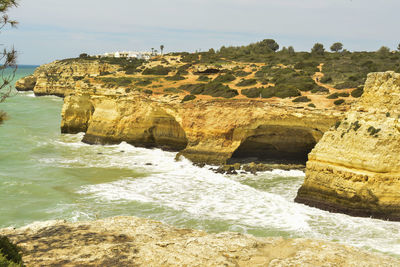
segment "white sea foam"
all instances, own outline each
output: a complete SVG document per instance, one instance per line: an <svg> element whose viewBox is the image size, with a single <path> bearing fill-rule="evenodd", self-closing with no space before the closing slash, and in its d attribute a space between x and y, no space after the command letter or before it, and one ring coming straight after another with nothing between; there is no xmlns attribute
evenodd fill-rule
<svg viewBox="0 0 400 267"><path fill-rule="evenodd" d="M88 167L98 167L105 168L114 167L130 169L144 173L146 176L142 178L131 178L105 183L82 186L78 192L88 202L102 203L106 206L122 203L138 202L174 210L179 217L185 215L187 220L214 220L227 222L232 225L232 230L246 231L247 228L268 229L272 231L283 231L294 236L333 240L361 247L366 247L400 255L400 223L364 218L358 218L340 214L334 214L292 202L298 187L302 182L304 175L303 171L294 170L290 171L276 170L260 173L256 176L249 174L244 174L237 176L228 176L214 173L206 167L200 168L192 165L190 161L183 159L179 161L174 160L176 153L168 152L157 149L136 148L126 143L110 146L91 146L81 143L82 134L65 136L56 142L59 146L73 154L72 158L64 157L46 159L48 164L73 167L77 164ZM256 187L247 185L245 181L249 180L267 184L272 183L272 188L265 187L261 190ZM71 219L88 218L93 218L94 214L88 214L82 211L76 211Z"/></svg>

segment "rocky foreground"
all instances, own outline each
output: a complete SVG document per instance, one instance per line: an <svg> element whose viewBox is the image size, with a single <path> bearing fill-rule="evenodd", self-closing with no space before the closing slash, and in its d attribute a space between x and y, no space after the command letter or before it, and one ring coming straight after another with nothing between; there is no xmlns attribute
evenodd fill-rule
<svg viewBox="0 0 400 267"><path fill-rule="evenodd" d="M0 230L0 235L6 235L22 249L24 263L28 266L375 266L400 266L400 260L386 256L335 243L304 239L261 238L235 233L209 234L201 231L185 229L179 229L154 221L132 217L116 217L96 221L71 223L63 221L52 221L32 224L22 228L16 229L7 228Z"/></svg>
<svg viewBox="0 0 400 267"><path fill-rule="evenodd" d="M296 201L331 211L346 213L352 215L373 217L400 221L400 215L400 117L400 74L391 72L369 74L366 83L363 96L350 110L342 121L336 123L335 127L326 133L309 155L306 170L306 179L299 191Z"/></svg>

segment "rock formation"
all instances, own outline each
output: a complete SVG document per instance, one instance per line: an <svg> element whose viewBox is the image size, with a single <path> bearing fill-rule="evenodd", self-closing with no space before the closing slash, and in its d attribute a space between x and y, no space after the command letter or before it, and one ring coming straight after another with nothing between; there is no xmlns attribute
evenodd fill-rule
<svg viewBox="0 0 400 267"><path fill-rule="evenodd" d="M369 216L392 220L400 220L400 120L400 74L391 72L369 74L365 86L363 96L351 109L343 120L337 123L330 131L326 132L321 140L309 155L306 170L306 178L298 193L296 201L302 203L335 212L341 212L358 216Z"/></svg>
<svg viewBox="0 0 400 267"><path fill-rule="evenodd" d="M101 74L113 72L112 80L127 76L123 73L119 73L120 66L96 61L76 60L57 61L40 67L35 71L36 84L34 90L36 95L52 94L65 97L62 113L62 133L86 132L83 142L94 144L118 143L124 141L136 146L155 147L177 151L182 155L197 163L222 164L232 158L286 159L305 162L308 154L329 127L344 114L341 110L333 108L329 109L299 108L293 105L253 100L247 98L237 99L210 98L204 99L200 97L193 101L180 103L184 95L158 94L149 95L132 87L103 84L101 78L95 78ZM133 79L143 79L140 75Z"/></svg>
<svg viewBox="0 0 400 267"><path fill-rule="evenodd" d="M18 91L29 91L33 90L36 84L37 78L35 75L30 75L20 79L16 82L15 87Z"/></svg>
<svg viewBox="0 0 400 267"><path fill-rule="evenodd" d="M8 228L0 230L0 235L6 235L22 249L24 263L28 266L400 266L400 261L391 257L365 251L339 244L322 241L303 239L259 238L238 233L230 233L208 234L201 231L186 229L179 229L154 221L132 217L116 217L96 221L71 223L63 221L52 221L40 223L35 223L19 229Z"/></svg>

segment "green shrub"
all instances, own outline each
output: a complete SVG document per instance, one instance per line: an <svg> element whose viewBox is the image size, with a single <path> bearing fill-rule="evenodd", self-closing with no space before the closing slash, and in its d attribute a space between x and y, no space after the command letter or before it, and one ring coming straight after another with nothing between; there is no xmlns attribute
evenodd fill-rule
<svg viewBox="0 0 400 267"><path fill-rule="evenodd" d="M334 103L336 105L340 105L344 103L346 101L343 99L337 99L339 100L335 100Z"/></svg>
<svg viewBox="0 0 400 267"><path fill-rule="evenodd" d="M236 86L243 87L249 86L257 84L257 80L255 79L242 79L238 84L237 82Z"/></svg>
<svg viewBox="0 0 400 267"><path fill-rule="evenodd" d="M145 89L143 92L147 94L152 95L153 93L153 91L149 89Z"/></svg>
<svg viewBox="0 0 400 267"><path fill-rule="evenodd" d="M298 97L291 101L294 102L309 102L312 100L310 99L306 96L302 96Z"/></svg>
<svg viewBox="0 0 400 267"><path fill-rule="evenodd" d="M351 96L357 98L361 97L364 91L363 86L358 87L357 89L355 89L351 92Z"/></svg>
<svg viewBox="0 0 400 267"><path fill-rule="evenodd" d="M337 92L332 94L328 96L327 95L327 99L336 99L340 97L348 97L349 95L350 94L345 92L339 93Z"/></svg>
<svg viewBox="0 0 400 267"><path fill-rule="evenodd" d="M204 82L208 82L212 79L207 76L205 75L200 75L197 80L198 81Z"/></svg>
<svg viewBox="0 0 400 267"><path fill-rule="evenodd" d="M257 98L261 96L261 89L259 88L250 88L248 89L244 89L240 92L244 95L249 98Z"/></svg>
<svg viewBox="0 0 400 267"><path fill-rule="evenodd" d="M278 85L277 86L264 88L261 90L261 94L263 98L267 98L276 97L283 98L300 96L301 95L299 91L297 90L295 86L291 85L284 86Z"/></svg>
<svg viewBox="0 0 400 267"><path fill-rule="evenodd" d="M379 129L377 129L372 126L370 126L367 131L369 132L371 136L372 136L380 132L382 130L378 128Z"/></svg>
<svg viewBox="0 0 400 267"><path fill-rule="evenodd" d="M172 68L168 67L165 67L160 65L152 68L147 68L141 73L144 75L168 75L171 70L172 72Z"/></svg>
<svg viewBox="0 0 400 267"><path fill-rule="evenodd" d="M238 93L237 90L232 89L228 86L221 83L215 82L213 81L206 84L201 83L197 84L186 84L179 87L179 89L188 91L192 94L196 94L209 95L215 97L219 97L230 98L235 96L239 94Z"/></svg>
<svg viewBox="0 0 400 267"><path fill-rule="evenodd" d="M311 90L311 93L315 94L316 93L322 93L326 94L324 93L329 93L329 89L325 88L326 87L317 86L315 87Z"/></svg>
<svg viewBox="0 0 400 267"><path fill-rule="evenodd" d="M315 108L316 107L315 104L311 103L306 106L311 107Z"/></svg>
<svg viewBox="0 0 400 267"><path fill-rule="evenodd" d="M323 76L320 80L321 83L331 83L333 81L331 77L329 76L325 76L327 75Z"/></svg>
<svg viewBox="0 0 400 267"><path fill-rule="evenodd" d="M185 95L185 96L182 100L181 102L184 103L182 102L190 101L196 99L196 96L194 95Z"/></svg>
<svg viewBox="0 0 400 267"><path fill-rule="evenodd" d="M183 90L178 90L180 89L169 87L171 88L167 88L163 89L164 92L173 93L181 93L182 91Z"/></svg>
<svg viewBox="0 0 400 267"><path fill-rule="evenodd" d="M338 89L342 89L355 88L359 86L360 84L360 82L354 81L346 81L335 85L335 88Z"/></svg>
<svg viewBox="0 0 400 267"><path fill-rule="evenodd" d="M152 81L145 79L146 80L141 80L136 82L135 85L140 86L146 86L151 84L152 82Z"/></svg>
<svg viewBox="0 0 400 267"><path fill-rule="evenodd" d="M20 253L20 250L16 245L12 244L6 236L0 236L0 266L22 266L22 257Z"/></svg>
<svg viewBox="0 0 400 267"><path fill-rule="evenodd" d="M238 71L237 71L233 74L237 77L245 77L251 74L251 72L247 72L242 70Z"/></svg>
<svg viewBox="0 0 400 267"><path fill-rule="evenodd" d="M176 81L185 80L186 78L182 76L179 75L179 74L175 74L177 75L165 77L165 80L172 81Z"/></svg>
<svg viewBox="0 0 400 267"><path fill-rule="evenodd" d="M220 75L216 77L213 81L216 82L221 83L225 83L230 82L235 80L237 78L232 74L228 73L226 74Z"/></svg>

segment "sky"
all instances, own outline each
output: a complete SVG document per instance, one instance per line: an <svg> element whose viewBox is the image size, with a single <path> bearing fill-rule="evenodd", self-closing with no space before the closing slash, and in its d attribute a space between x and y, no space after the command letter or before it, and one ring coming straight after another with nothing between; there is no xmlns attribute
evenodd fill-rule
<svg viewBox="0 0 400 267"><path fill-rule="evenodd" d="M352 51L374 51L384 45L395 50L400 41L399 14L400 0L178 0L115 0L111 1L101 0L19 0L20 5L9 12L10 17L19 21L19 26L15 29L3 29L0 35L0 43L8 47L13 45L19 52L18 64L43 64L58 59L76 57L81 53L96 54L115 51L150 51L152 47L158 50L161 44L165 46L164 52L185 51L205 51L211 48L218 49L222 46L240 46L266 39L275 39L282 46L292 46L298 51L309 51L315 42L320 42L328 49L332 43L338 41L342 42L345 48Z"/></svg>

